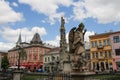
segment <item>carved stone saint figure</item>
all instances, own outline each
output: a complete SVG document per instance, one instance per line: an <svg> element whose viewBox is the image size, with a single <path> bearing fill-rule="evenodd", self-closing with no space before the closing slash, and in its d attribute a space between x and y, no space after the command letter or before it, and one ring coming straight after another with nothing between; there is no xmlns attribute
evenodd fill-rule
<svg viewBox="0 0 120 80"><path fill-rule="evenodd" d="M73 46L74 38L74 33L76 29L76 27L74 27L70 30L69 35L69 53L74 53L74 44Z"/></svg>
<svg viewBox="0 0 120 80"><path fill-rule="evenodd" d="M84 24L82 23L80 24L79 25L77 29L75 27L70 30L69 35L69 52L71 53L80 54L84 52L85 51L84 42L84 36L86 32L86 28L84 31Z"/></svg>
<svg viewBox="0 0 120 80"><path fill-rule="evenodd" d="M84 26L82 22L76 30L74 34L74 42L73 41L74 49L75 49L75 52L74 52L75 54L81 54L85 52L85 46L84 46L84 35L86 31L86 29L84 30ZM83 30L84 30L84 31Z"/></svg>
<svg viewBox="0 0 120 80"><path fill-rule="evenodd" d="M73 62L72 65L76 68L82 70L84 66L85 68L87 64L87 60L85 58L85 51L84 40L84 36L87 30L85 29L84 28L84 24L82 23L80 24L79 25L77 29L75 27L71 29L70 33L69 34L69 53L72 53L73 56L71 56Z"/></svg>

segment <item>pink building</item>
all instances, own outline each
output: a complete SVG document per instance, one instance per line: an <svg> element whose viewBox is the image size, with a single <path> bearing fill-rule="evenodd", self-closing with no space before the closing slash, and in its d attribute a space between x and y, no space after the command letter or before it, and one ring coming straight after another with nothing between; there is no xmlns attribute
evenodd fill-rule
<svg viewBox="0 0 120 80"><path fill-rule="evenodd" d="M113 69L116 70L120 70L120 31L116 31L118 32L112 32L112 34L110 36L112 46L112 50L113 64Z"/></svg>
<svg viewBox="0 0 120 80"><path fill-rule="evenodd" d="M24 50L26 54L22 55L23 57L20 58L20 66L24 66L29 69L32 70L36 70L43 67L43 55L49 51L50 51L52 47L46 44L43 44L39 34L37 33L35 33L30 43L22 42L21 37L21 35L20 35L18 40L16 44L17 44L21 45ZM18 64L18 54L19 56L18 51L20 50L16 47L18 46L16 46L14 47L8 51L8 57L10 65L11 66L19 65Z"/></svg>

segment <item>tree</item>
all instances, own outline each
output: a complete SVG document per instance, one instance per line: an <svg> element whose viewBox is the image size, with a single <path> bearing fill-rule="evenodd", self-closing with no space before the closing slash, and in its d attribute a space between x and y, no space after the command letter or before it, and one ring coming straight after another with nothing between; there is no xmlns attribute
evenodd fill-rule
<svg viewBox="0 0 120 80"><path fill-rule="evenodd" d="M27 59L27 55L25 49L22 48L21 50L20 57L23 59Z"/></svg>
<svg viewBox="0 0 120 80"><path fill-rule="evenodd" d="M9 66L9 62L7 56L4 56L2 59L1 67L4 69L7 69Z"/></svg>

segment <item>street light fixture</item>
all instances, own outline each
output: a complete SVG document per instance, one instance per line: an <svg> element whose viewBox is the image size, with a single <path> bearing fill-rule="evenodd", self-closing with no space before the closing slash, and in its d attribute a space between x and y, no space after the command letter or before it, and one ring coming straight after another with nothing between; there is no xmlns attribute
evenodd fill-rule
<svg viewBox="0 0 120 80"><path fill-rule="evenodd" d="M21 54L20 56L21 52L21 46L19 45L17 45L18 51L18 70L20 70L20 60Z"/></svg>

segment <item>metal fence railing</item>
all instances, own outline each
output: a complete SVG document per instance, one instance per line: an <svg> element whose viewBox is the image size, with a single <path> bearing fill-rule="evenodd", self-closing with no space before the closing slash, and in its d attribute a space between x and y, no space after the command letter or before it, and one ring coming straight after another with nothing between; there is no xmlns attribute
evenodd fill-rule
<svg viewBox="0 0 120 80"><path fill-rule="evenodd" d="M31 72L24 72L23 74L22 72L21 80L120 80L120 73L115 74L117 73L113 74L101 74L87 75L81 76L83 75L79 75L75 76L77 75L73 75L70 73L45 73ZM12 72L6 71L8 72L0 72L0 80L13 80L13 72Z"/></svg>
<svg viewBox="0 0 120 80"><path fill-rule="evenodd" d="M77 76L79 75L75 76L71 75L71 73L26 73L22 78L22 80L120 80L120 74L101 74L87 75L82 75L84 76L81 75Z"/></svg>
<svg viewBox="0 0 120 80"><path fill-rule="evenodd" d="M44 73L40 74L36 73L32 74L30 73L26 73L22 78L22 80L72 80L70 73L65 74L67 73Z"/></svg>

